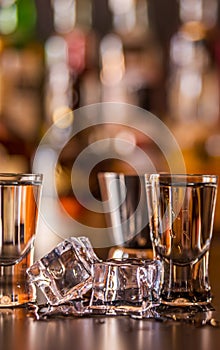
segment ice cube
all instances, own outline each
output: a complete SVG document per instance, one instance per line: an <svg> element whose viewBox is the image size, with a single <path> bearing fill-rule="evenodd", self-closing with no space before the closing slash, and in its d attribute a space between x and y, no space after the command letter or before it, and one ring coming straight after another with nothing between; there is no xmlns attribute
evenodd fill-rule
<svg viewBox="0 0 220 350"><path fill-rule="evenodd" d="M121 260L115 259L111 259L105 262L97 262L92 265L92 284L93 282L91 298L89 306L93 313L114 314L125 314L129 315L134 314L146 316L146 311L160 303L161 275L161 262L157 260L125 259Z"/></svg>
<svg viewBox="0 0 220 350"><path fill-rule="evenodd" d="M96 255L88 238L86 237L70 237L57 245L55 248L46 255L34 263L27 271L30 283L34 283L44 294L49 304L56 305L64 303L70 300L81 298L92 288L91 268L93 263L101 261Z"/></svg>

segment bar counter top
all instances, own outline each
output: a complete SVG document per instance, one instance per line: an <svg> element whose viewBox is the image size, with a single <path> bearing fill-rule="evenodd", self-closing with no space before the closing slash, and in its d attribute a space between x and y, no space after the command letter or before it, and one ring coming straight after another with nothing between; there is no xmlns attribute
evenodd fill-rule
<svg viewBox="0 0 220 350"><path fill-rule="evenodd" d="M30 314L26 308L5 309L3 307L0 311L0 350L54 350L59 349L66 350L70 349L79 350L152 350L169 350L175 349L211 350L220 350L220 321L218 327L209 324L205 325L199 325L188 323L184 321L169 321L163 322L152 319L138 320L126 316L108 317L99 316L85 317L62 317L52 318L45 320L37 320ZM212 304L215 310L212 313L212 318L216 320L217 324L220 319L220 237L215 235L211 245L209 274L213 297Z"/></svg>

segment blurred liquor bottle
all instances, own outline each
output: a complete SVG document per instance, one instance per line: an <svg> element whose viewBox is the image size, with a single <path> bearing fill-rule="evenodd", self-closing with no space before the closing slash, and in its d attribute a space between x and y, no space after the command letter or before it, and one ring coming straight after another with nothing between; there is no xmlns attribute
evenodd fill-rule
<svg viewBox="0 0 220 350"><path fill-rule="evenodd" d="M100 60L102 64L100 79L102 83L103 97L104 100L111 100L127 102L141 107L154 113L162 119L165 108L161 91L163 76L163 54L159 43L149 19L148 1L144 0L128 0L122 1L112 0L108 0L108 6L112 16L112 25L111 30L102 39L100 45Z"/></svg>
<svg viewBox="0 0 220 350"><path fill-rule="evenodd" d="M34 0L5 0L1 1L0 12L0 41L1 45L0 60L0 75L1 79L0 98L0 126L4 131L4 135L0 133L1 150L4 154L6 161L1 164L1 170L8 171L28 171L31 166L31 159L38 142L42 120L42 113L41 92L44 68L43 63L43 53L41 43L37 40L36 29L37 13Z"/></svg>
<svg viewBox="0 0 220 350"><path fill-rule="evenodd" d="M192 2L188 0L181 0L180 3L179 15L181 23L177 31L172 37L170 43L170 72L168 84L169 92L169 104L171 117L181 124L199 122L209 127L217 122L218 118L218 84L216 70L216 66L210 48L210 34L216 26L217 16L217 1L195 0Z"/></svg>
<svg viewBox="0 0 220 350"><path fill-rule="evenodd" d="M47 125L51 125L56 120L69 111L94 101L88 94L88 90L92 91L91 94L95 94L96 89L91 88L90 80L93 83L95 77L89 69L93 68L94 60L94 52L96 45L95 35L92 30L91 25L91 13L92 9L90 0L83 0L79 1L71 0L54 0L52 3L53 31L46 41L44 46L45 52L46 71L45 90L45 106ZM95 102L99 102L96 98Z"/></svg>

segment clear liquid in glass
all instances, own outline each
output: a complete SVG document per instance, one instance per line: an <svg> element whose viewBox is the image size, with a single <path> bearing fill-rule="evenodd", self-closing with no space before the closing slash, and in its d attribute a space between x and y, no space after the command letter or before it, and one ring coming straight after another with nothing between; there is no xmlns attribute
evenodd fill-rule
<svg viewBox="0 0 220 350"><path fill-rule="evenodd" d="M212 235L217 184L206 181L193 181L193 176L186 178L184 183L176 180L174 174L174 178L164 181L162 176L160 182L156 184L153 201L153 206L154 210L151 224L152 228L152 240L155 253L163 262L164 272L164 280L161 293L162 301L167 304L182 305L201 304L210 302L211 298L211 290L209 282L208 271L209 252Z"/></svg>
<svg viewBox="0 0 220 350"><path fill-rule="evenodd" d="M20 184L11 182L10 184L0 184L0 216L1 220L0 225L0 306L16 306L36 299L35 287L27 283L26 269L33 263L34 243L38 214L39 190L39 184L29 182Z"/></svg>

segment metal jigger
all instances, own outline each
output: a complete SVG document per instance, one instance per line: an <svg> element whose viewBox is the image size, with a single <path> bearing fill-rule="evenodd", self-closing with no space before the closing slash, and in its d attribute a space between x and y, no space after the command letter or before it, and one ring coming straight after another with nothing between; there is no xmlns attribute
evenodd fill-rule
<svg viewBox="0 0 220 350"><path fill-rule="evenodd" d="M150 234L145 186L145 175L127 175L120 173L106 172L98 173L99 186L103 203L103 207L111 241L113 247L109 250L109 258L126 258L130 257L143 258L152 258L153 255Z"/></svg>

